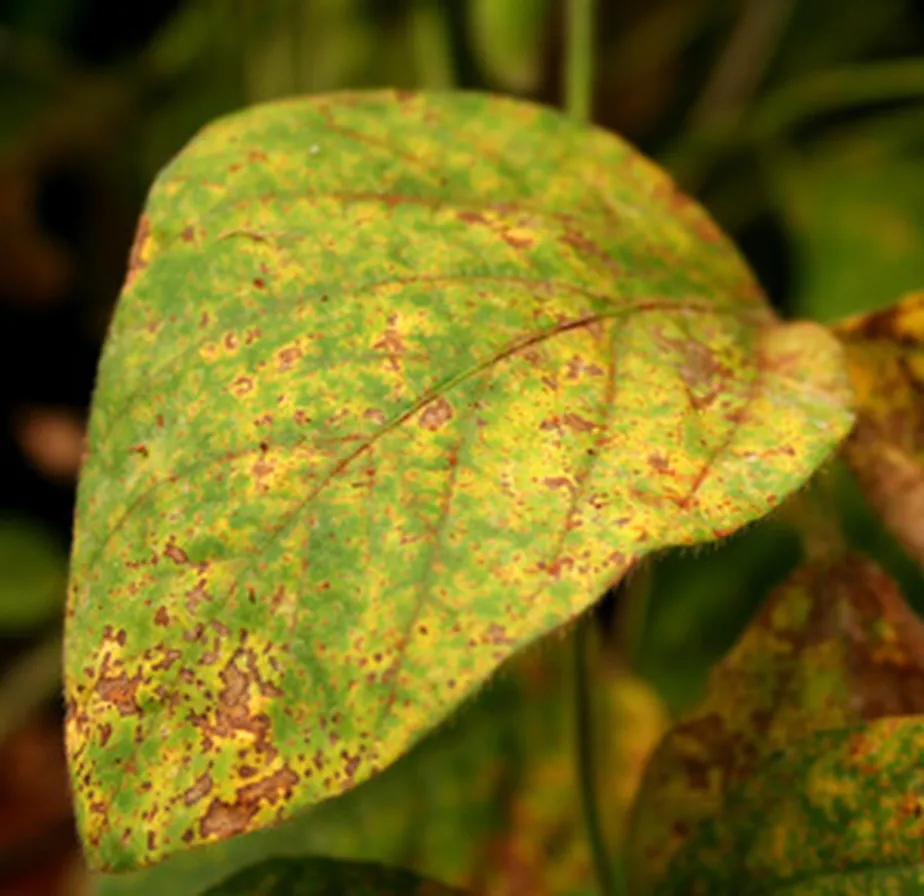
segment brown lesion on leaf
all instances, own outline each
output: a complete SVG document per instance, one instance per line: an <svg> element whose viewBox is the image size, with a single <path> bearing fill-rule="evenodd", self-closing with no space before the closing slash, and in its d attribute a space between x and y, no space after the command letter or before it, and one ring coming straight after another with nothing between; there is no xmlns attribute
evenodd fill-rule
<svg viewBox="0 0 924 896"><path fill-rule="evenodd" d="M203 577L198 580L195 586L186 593L186 605L191 614L195 615L203 603L211 602L212 596L207 589L208 584L207 579Z"/></svg>
<svg viewBox="0 0 924 896"><path fill-rule="evenodd" d="M126 288L131 287L137 277L147 265L147 253L151 236L150 231L150 220L147 214L143 213L140 217L137 229L130 253L128 265L128 270L125 283Z"/></svg>
<svg viewBox="0 0 924 896"><path fill-rule="evenodd" d="M172 536L166 546L163 553L165 557L171 560L178 565L182 565L189 562L189 558L185 551L176 544L175 540Z"/></svg>
<svg viewBox="0 0 924 896"><path fill-rule="evenodd" d="M184 792L183 797L183 801L187 806L191 806L205 798L212 790L213 786L212 775L207 772L198 778L191 787Z"/></svg>
<svg viewBox="0 0 924 896"><path fill-rule="evenodd" d="M121 665L112 661L107 653L104 658L101 674L95 685L94 691L99 700L114 707L122 717L141 714L141 708L137 700L137 692L143 681L142 675L138 673L130 677Z"/></svg>
<svg viewBox="0 0 924 896"><path fill-rule="evenodd" d="M453 417L452 407L446 399L442 397L438 397L427 405L420 415L419 422L421 427L431 432L439 430L442 427Z"/></svg>
<svg viewBox="0 0 924 896"><path fill-rule="evenodd" d="M277 771L259 780L237 789L233 803L214 798L200 821L200 836L204 839L223 839L246 832L250 827L250 823L260 810L263 804L273 805L290 797L300 777L286 765Z"/></svg>

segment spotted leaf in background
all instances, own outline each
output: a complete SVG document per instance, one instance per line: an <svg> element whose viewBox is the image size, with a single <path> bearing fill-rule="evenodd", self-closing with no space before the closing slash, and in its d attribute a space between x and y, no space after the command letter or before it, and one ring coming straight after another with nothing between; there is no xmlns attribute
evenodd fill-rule
<svg viewBox="0 0 924 896"><path fill-rule="evenodd" d="M826 563L818 561L800 568L774 593L734 649L714 673L703 706L667 733L647 768L631 822L629 858L634 893L690 893L881 894L913 891L905 888L924 881L924 820L920 791L920 751L924 725L924 627L905 604L895 584L875 565L859 556Z"/></svg>
<svg viewBox="0 0 924 896"><path fill-rule="evenodd" d="M848 366L858 403L858 423L844 447L844 456L873 506L906 551L924 566L924 292L907 297L892 308L850 318L836 325L834 330L845 342Z"/></svg>
<svg viewBox="0 0 924 896"><path fill-rule="evenodd" d="M462 896L461 892L435 883L422 881L409 872L367 864L353 864L318 858L301 859L273 859L236 874L224 882L209 889L203 896Z"/></svg>
<svg viewBox="0 0 924 896"><path fill-rule="evenodd" d="M778 323L734 249L698 207L679 194L667 178L618 139L532 105L479 95L413 95L386 92L337 95L265 105L221 121L203 131L158 178L142 217L125 288L102 356L78 501L66 638L67 739L80 829L92 864L123 869L261 827L351 788L393 763L520 647L578 615L641 556L663 546L712 540L768 512L822 463L852 422L839 344L818 325Z"/></svg>

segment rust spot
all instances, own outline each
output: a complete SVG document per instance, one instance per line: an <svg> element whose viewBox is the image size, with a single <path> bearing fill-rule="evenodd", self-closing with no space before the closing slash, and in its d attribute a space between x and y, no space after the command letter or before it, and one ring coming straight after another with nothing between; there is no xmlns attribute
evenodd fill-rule
<svg viewBox="0 0 924 896"><path fill-rule="evenodd" d="M564 424L574 430L583 432L595 430L596 426L593 422L589 421L575 413L570 412L565 414L563 420Z"/></svg>
<svg viewBox="0 0 924 896"><path fill-rule="evenodd" d="M195 237L195 229L191 226L186 226L182 232L182 240L187 243L189 243L193 241Z"/></svg>
<svg viewBox="0 0 924 896"><path fill-rule="evenodd" d="M226 348L230 351L234 351L238 347L239 343L238 339L235 333L229 332L225 334L223 341Z"/></svg>
<svg viewBox="0 0 924 896"><path fill-rule="evenodd" d="M187 593L186 598L186 605L190 612L195 614L202 603L210 601L211 597L206 588L206 579L202 578L197 582L196 586Z"/></svg>
<svg viewBox="0 0 924 896"><path fill-rule="evenodd" d="M242 833L247 830L249 823L258 810L258 805L254 804L245 805L240 803L230 804L215 798L200 822L200 836L204 839L214 838L223 839Z"/></svg>
<svg viewBox="0 0 924 896"><path fill-rule="evenodd" d="M287 766L274 773L259 780L244 786L237 791L237 801L246 805L257 804L263 801L274 804L283 798L291 795L292 790L299 780L299 776Z"/></svg>
<svg viewBox="0 0 924 896"><path fill-rule="evenodd" d="M294 366L303 355L301 349L296 346L292 346L282 349L277 355L277 369L281 372L287 371Z"/></svg>
<svg viewBox="0 0 924 896"><path fill-rule="evenodd" d="M386 422L386 416L380 409L370 409L372 408L366 410L363 415L365 419L369 419L379 425L384 425Z"/></svg>
<svg viewBox="0 0 924 896"><path fill-rule="evenodd" d="M154 616L154 623L160 626L165 626L169 624L170 620L169 614L167 610L164 606L159 607Z"/></svg>
<svg viewBox="0 0 924 896"><path fill-rule="evenodd" d="M113 731L112 727L109 723L105 723L99 727L99 737L100 745L104 747L108 744Z"/></svg>
<svg viewBox="0 0 924 896"><path fill-rule="evenodd" d="M466 223L475 224L489 224L488 219L481 213L473 211L462 211L457 214L458 219Z"/></svg>
<svg viewBox="0 0 924 896"><path fill-rule="evenodd" d="M532 248L534 244L534 240L529 237L521 237L515 236L508 231L504 231L501 235L505 242L515 250L522 250Z"/></svg>
<svg viewBox="0 0 924 896"><path fill-rule="evenodd" d="M206 797L211 791L213 787L213 781L210 773L205 773L199 777L191 787L185 791L183 796L184 802L187 806L191 806Z"/></svg>
<svg viewBox="0 0 924 896"><path fill-rule="evenodd" d="M186 553L174 542L169 542L164 551L164 555L175 563L179 565L187 563L189 559Z"/></svg>
<svg viewBox="0 0 924 896"><path fill-rule="evenodd" d="M440 397L429 404L420 416L420 425L425 429L432 432L441 428L453 416L452 409L448 402L444 398Z"/></svg>
<svg viewBox="0 0 924 896"><path fill-rule="evenodd" d="M139 274L148 265L144 255L150 238L150 220L146 214L142 214L139 220L138 226L130 253L126 283L126 287L130 287Z"/></svg>
<svg viewBox="0 0 924 896"><path fill-rule="evenodd" d="M672 471L670 467L669 460L663 455L657 452L650 454L647 460L650 466L659 473L671 473Z"/></svg>
<svg viewBox="0 0 924 896"><path fill-rule="evenodd" d="M548 488L553 489L566 488L570 490L574 487L572 481L566 477L548 477L543 480L543 482Z"/></svg>
<svg viewBox="0 0 924 896"><path fill-rule="evenodd" d="M136 698L137 691L142 681L140 673L130 678L124 671L117 675L102 675L96 684L95 691L100 700L106 703L112 704L123 717L137 714L141 711Z"/></svg>
<svg viewBox="0 0 924 896"><path fill-rule="evenodd" d="M152 669L156 671L167 670L178 660L181 658L182 654L181 650L170 649L166 649L162 658L156 663L152 664Z"/></svg>
<svg viewBox="0 0 924 896"><path fill-rule="evenodd" d="M236 397L242 397L250 392L254 390L254 382L252 377L246 376L240 376L231 384L231 390Z"/></svg>

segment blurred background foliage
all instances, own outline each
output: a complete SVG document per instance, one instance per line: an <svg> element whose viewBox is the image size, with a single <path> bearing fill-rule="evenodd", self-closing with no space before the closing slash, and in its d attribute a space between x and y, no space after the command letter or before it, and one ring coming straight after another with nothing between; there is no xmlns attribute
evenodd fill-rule
<svg viewBox="0 0 924 896"><path fill-rule="evenodd" d="M137 214L157 170L209 119L243 105L293 93L375 86L488 89L559 105L563 42L561 0L139 0L124 5L98 0L0 0L0 671L0 894L78 893L86 887L71 823L60 739L59 634L72 504L96 360L122 279ZM742 249L781 314L827 320L892 303L902 291L924 286L924 2L890 0L599 0L595 120L651 154L706 205ZM729 647L767 591L800 561L797 514L789 510L717 546L659 560L641 586L652 591L644 619L611 595L599 617L628 633L630 662L654 684L673 713L696 700L709 667ZM922 577L871 516L847 474L836 463L819 477L818 489L838 506L847 538L873 553L901 582L915 607L924 608Z"/></svg>

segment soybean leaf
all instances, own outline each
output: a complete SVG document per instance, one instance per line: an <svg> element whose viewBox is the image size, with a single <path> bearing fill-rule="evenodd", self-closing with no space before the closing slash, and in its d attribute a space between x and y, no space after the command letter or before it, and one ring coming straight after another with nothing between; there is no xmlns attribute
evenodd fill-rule
<svg viewBox="0 0 924 896"><path fill-rule="evenodd" d="M845 320L833 328L846 345L848 366L857 400L859 415L858 422L843 450L844 456L874 508L908 554L924 566L924 294L912 294L891 308Z"/></svg>
<svg viewBox="0 0 924 896"><path fill-rule="evenodd" d="M665 176L616 138L532 105L478 95L408 95L382 91L267 104L208 127L158 178L141 221L126 284L101 361L78 504L66 638L67 741L79 824L91 864L120 870L266 825L357 785L394 762L519 648L574 618L641 556L660 547L716 539L769 511L820 465L850 426L849 395L837 341L816 324L779 324L735 251L699 208L679 194Z"/></svg>
<svg viewBox="0 0 924 896"><path fill-rule="evenodd" d="M924 728L924 628L906 606L894 583L869 560L852 556L835 562L805 565L774 593L739 643L715 671L703 706L666 735L648 766L633 813L630 842L633 893L733 893L747 894L894 893L920 879L924 854L924 824L919 798L919 744Z"/></svg>
<svg viewBox="0 0 924 896"><path fill-rule="evenodd" d="M209 889L203 896L454 896L461 896L461 892L432 882L422 881L410 872L368 864L353 864L318 858L303 859L274 859L236 874L224 882Z"/></svg>
<svg viewBox="0 0 924 896"><path fill-rule="evenodd" d="M491 896L596 896L595 882L578 795L573 709L572 641L554 634L505 665L479 695L381 775L335 800L329 801L283 825L177 855L154 867L133 873L102 876L98 886L99 896L155 896L181 888L200 889L232 870L272 855L302 856L309 853L401 865L421 875ZM664 729L667 714L650 688L616 668L609 657L595 644L589 659L596 687L593 696L597 794L604 826L613 855L622 849L625 818L646 760Z"/></svg>

